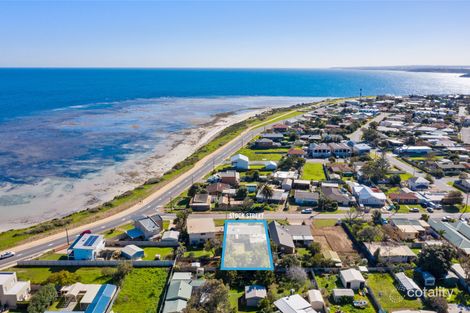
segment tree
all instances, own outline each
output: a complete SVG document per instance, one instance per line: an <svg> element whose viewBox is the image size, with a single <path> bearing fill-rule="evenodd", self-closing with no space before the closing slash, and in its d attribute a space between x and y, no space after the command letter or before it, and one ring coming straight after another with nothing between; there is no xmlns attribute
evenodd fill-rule
<svg viewBox="0 0 470 313"><path fill-rule="evenodd" d="M192 296L190 300L188 301L187 308L182 311L185 313L191 312L212 313L228 313L232 312L231 307L229 300L229 290L222 280L213 279L209 279L199 288L195 292Z"/></svg>
<svg viewBox="0 0 470 313"><path fill-rule="evenodd" d="M438 313L447 313L448 311L448 304L446 299L442 297L429 297L425 298L427 299L426 301L429 307Z"/></svg>
<svg viewBox="0 0 470 313"><path fill-rule="evenodd" d="M381 264L382 263L382 259L380 254L381 252L380 246L379 248L377 248L373 255L374 258L377 264Z"/></svg>
<svg viewBox="0 0 470 313"><path fill-rule="evenodd" d="M417 264L425 271L432 273L436 278L441 278L445 276L449 270L452 264L452 260L456 255L454 248L448 245L436 246L438 245L426 245L421 251L418 256Z"/></svg>
<svg viewBox="0 0 470 313"><path fill-rule="evenodd" d="M425 176L426 181L427 180L432 184L434 183L434 179L428 172Z"/></svg>
<svg viewBox="0 0 470 313"><path fill-rule="evenodd" d="M297 255L291 254L286 254L284 255L283 255L279 263L279 265L283 267L287 267L300 266L301 263L296 256Z"/></svg>
<svg viewBox="0 0 470 313"><path fill-rule="evenodd" d="M314 255L321 252L321 244L317 242L312 242L307 248L310 252L313 256Z"/></svg>
<svg viewBox="0 0 470 313"><path fill-rule="evenodd" d="M127 261L122 261L124 262L119 262L117 269L113 277L113 280L119 285L121 285L125 277L131 272L133 267L131 262Z"/></svg>
<svg viewBox="0 0 470 313"><path fill-rule="evenodd" d="M219 250L221 249L221 242L219 239L215 238L214 238L206 241L204 245L204 250L207 251L211 251L215 253Z"/></svg>
<svg viewBox="0 0 470 313"><path fill-rule="evenodd" d="M382 213L378 210L373 210L372 213L372 220L375 225L379 225L382 224Z"/></svg>
<svg viewBox="0 0 470 313"><path fill-rule="evenodd" d="M262 187L261 193L266 203L273 196L274 192L273 188L269 185L268 184L264 184Z"/></svg>
<svg viewBox="0 0 470 313"><path fill-rule="evenodd" d="M463 196L461 192L454 190L456 191L451 191L442 199L442 203L446 205L453 205L462 204L463 200Z"/></svg>
<svg viewBox="0 0 470 313"><path fill-rule="evenodd" d="M378 241L382 235L382 234L381 230L377 227L369 226L367 226L360 230L357 235L360 241L369 242Z"/></svg>
<svg viewBox="0 0 470 313"><path fill-rule="evenodd" d="M379 133L374 129L368 128L366 129L362 129L362 140L366 141L371 143L376 141L380 138Z"/></svg>
<svg viewBox="0 0 470 313"><path fill-rule="evenodd" d="M460 263L465 273L466 277L463 278L468 282L470 282L470 257L466 257L462 259Z"/></svg>
<svg viewBox="0 0 470 313"><path fill-rule="evenodd" d="M364 212L357 209L353 207L350 207L350 208L347 213L346 213L349 224L353 224L354 222L358 220L364 216Z"/></svg>
<svg viewBox="0 0 470 313"><path fill-rule="evenodd" d="M273 271L256 271L254 275L254 279L253 283L255 282L264 286L268 286L274 283L275 283L275 275Z"/></svg>
<svg viewBox="0 0 470 313"><path fill-rule="evenodd" d="M422 214L421 215L421 220L428 222L427 221L429 220L430 216L428 214L424 213Z"/></svg>
<svg viewBox="0 0 470 313"><path fill-rule="evenodd" d="M179 244L176 250L176 254L177 258L181 258L183 256L187 249L186 249L185 245L181 242L179 242Z"/></svg>
<svg viewBox="0 0 470 313"><path fill-rule="evenodd" d="M238 199L245 199L247 197L248 193L247 188L243 186L242 185L239 189L238 187L235 197Z"/></svg>
<svg viewBox="0 0 470 313"><path fill-rule="evenodd" d="M379 158L365 163L361 170L365 178L370 180L375 183L376 183L381 180L385 179L390 168L390 164L386 158L385 153L382 153L381 157Z"/></svg>
<svg viewBox="0 0 470 313"><path fill-rule="evenodd" d="M189 212L186 210L181 210L183 211L178 211L176 214L176 218L174 221L174 223L177 229L181 230L185 230L186 226L186 222L189 215Z"/></svg>
<svg viewBox="0 0 470 313"><path fill-rule="evenodd" d="M53 273L48 277L47 282L53 284L57 286L65 286L73 284L79 281L80 281L80 277L78 274L71 272L63 270L61 270L61 271Z"/></svg>
<svg viewBox="0 0 470 313"><path fill-rule="evenodd" d="M306 273L302 267L298 266L292 266L294 267L289 267L286 272L286 277L296 288L300 288L304 285L308 278Z"/></svg>
<svg viewBox="0 0 470 313"><path fill-rule="evenodd" d="M204 185L201 183L194 183L189 189L187 195L192 198L193 197L197 194L204 190Z"/></svg>
<svg viewBox="0 0 470 313"><path fill-rule="evenodd" d="M390 185L395 186L396 186L400 185L401 181L401 177L400 176L395 174L396 175L391 175L388 180Z"/></svg>
<svg viewBox="0 0 470 313"><path fill-rule="evenodd" d="M45 312L57 297L57 292L53 284L47 284L39 289L39 291L32 297L29 305L27 309L28 313L41 313Z"/></svg>

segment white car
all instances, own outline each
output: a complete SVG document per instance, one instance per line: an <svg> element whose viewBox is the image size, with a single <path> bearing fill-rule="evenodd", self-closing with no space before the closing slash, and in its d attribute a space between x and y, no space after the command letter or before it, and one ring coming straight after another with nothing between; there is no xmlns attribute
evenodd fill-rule
<svg viewBox="0 0 470 313"><path fill-rule="evenodd" d="M410 207L409 212L418 213L419 212L419 208L418 208L414 207L416 208L411 208Z"/></svg>
<svg viewBox="0 0 470 313"><path fill-rule="evenodd" d="M5 252L1 254L0 255L0 260L6 259L11 257L15 256L15 252L11 251L6 251L8 252Z"/></svg>

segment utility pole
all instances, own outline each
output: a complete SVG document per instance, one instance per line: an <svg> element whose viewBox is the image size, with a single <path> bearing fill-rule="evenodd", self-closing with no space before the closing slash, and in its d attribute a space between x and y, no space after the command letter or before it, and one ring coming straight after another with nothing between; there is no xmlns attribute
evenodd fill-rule
<svg viewBox="0 0 470 313"><path fill-rule="evenodd" d="M360 88L360 102L362 102L362 88Z"/></svg>
<svg viewBox="0 0 470 313"><path fill-rule="evenodd" d="M66 235L67 245L70 245L69 237L68 232L68 230L66 226L65 229Z"/></svg>
<svg viewBox="0 0 470 313"><path fill-rule="evenodd" d="M464 213L466 212L469 198L470 193L467 193L466 202L465 200L463 212L460 214L459 219L461 219L462 218Z"/></svg>

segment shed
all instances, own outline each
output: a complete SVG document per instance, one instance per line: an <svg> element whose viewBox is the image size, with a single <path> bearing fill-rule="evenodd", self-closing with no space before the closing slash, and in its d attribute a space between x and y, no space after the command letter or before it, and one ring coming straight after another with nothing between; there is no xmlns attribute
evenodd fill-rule
<svg viewBox="0 0 470 313"><path fill-rule="evenodd" d="M333 294L333 298L335 302L340 302L342 299L347 298L354 298L354 291L351 289L333 289L332 294Z"/></svg>
<svg viewBox="0 0 470 313"><path fill-rule="evenodd" d="M258 307L261 300L265 298L266 298L267 294L266 288L264 286L256 285L251 285L249 286L245 286L245 294L246 306L251 307Z"/></svg>
<svg viewBox="0 0 470 313"><path fill-rule="evenodd" d="M356 269L350 269L346 270L340 271L340 278L344 287L347 288L353 289L355 290L364 288L365 282L365 280L361 273Z"/></svg>
<svg viewBox="0 0 470 313"><path fill-rule="evenodd" d="M128 259L139 259L144 257L144 250L135 245L126 245L121 251L121 255Z"/></svg>
<svg viewBox="0 0 470 313"><path fill-rule="evenodd" d="M320 311L324 309L325 303L322 295L320 291L316 289L312 289L307 292L308 300L313 309Z"/></svg>

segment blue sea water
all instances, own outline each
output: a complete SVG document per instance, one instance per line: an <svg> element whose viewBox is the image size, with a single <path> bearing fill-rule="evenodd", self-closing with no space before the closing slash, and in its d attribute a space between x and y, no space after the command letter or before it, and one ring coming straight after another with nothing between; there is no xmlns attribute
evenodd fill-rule
<svg viewBox="0 0 470 313"><path fill-rule="evenodd" d="M36 215L54 208L50 216L54 216L63 209L68 200L67 195L77 188L74 182L125 161L140 154L148 153L172 133L181 132L205 123L217 114L229 112L236 114L257 108L290 105L326 97L358 96L360 88L365 95L386 94L427 94L470 93L470 79L454 74L417 73L385 71L331 70L220 69L0 69L0 220L8 220L8 225L22 224L34 208ZM37 201L40 197L51 197L51 204ZM90 198L104 199L90 191ZM52 205L58 199L64 200L56 206ZM11 208L18 214L13 219ZM6 225L0 222L0 229Z"/></svg>

